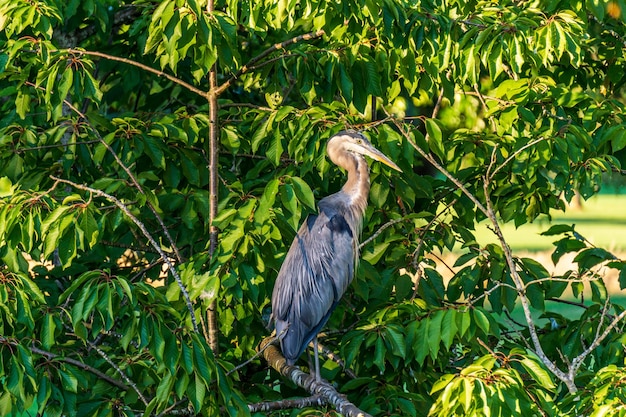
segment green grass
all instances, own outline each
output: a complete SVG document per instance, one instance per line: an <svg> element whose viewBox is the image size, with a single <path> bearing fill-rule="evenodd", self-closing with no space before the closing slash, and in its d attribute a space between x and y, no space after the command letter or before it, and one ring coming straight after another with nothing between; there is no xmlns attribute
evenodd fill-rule
<svg viewBox="0 0 626 417"><path fill-rule="evenodd" d="M551 222L546 216L539 218L530 224L523 225L517 228L512 224L506 224L502 226L504 237L514 251L533 252L551 251L554 247L552 243L561 238L557 236L543 236L539 234L555 224L574 224L577 231L596 246L618 253L626 253L626 195L597 195L588 200L583 202L581 209L569 209L565 212L557 211L551 212L552 217ZM497 239L492 231L487 228L488 223L484 222L477 226L477 240L482 245L489 243L496 243Z"/></svg>

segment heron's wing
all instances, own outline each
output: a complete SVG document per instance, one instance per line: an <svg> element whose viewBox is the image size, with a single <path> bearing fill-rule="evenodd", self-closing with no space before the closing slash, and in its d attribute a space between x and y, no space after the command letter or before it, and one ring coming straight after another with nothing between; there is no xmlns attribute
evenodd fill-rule
<svg viewBox="0 0 626 417"><path fill-rule="evenodd" d="M330 314L345 291L354 274L354 238L351 230L342 214L321 212L318 216L310 216L300 229L284 261L276 281L272 298L273 317L275 321L277 334L282 336L281 344L283 353L291 364L295 361L329 318Z"/></svg>

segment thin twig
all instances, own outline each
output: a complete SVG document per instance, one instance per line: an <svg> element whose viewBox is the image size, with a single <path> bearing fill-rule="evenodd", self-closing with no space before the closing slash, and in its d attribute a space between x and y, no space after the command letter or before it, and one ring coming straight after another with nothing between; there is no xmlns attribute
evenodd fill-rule
<svg viewBox="0 0 626 417"><path fill-rule="evenodd" d="M359 245L359 250L360 250L368 244L375 239L386 229L392 226L405 220L404 218L399 218L401 219L395 219L388 222L384 224L375 232L367 239Z"/></svg>
<svg viewBox="0 0 626 417"><path fill-rule="evenodd" d="M14 149L14 152L18 154L33 151L64 147L65 148L72 146L79 145L87 145L92 144L99 143L99 140L89 140L87 141L73 142L65 144L61 143L31 147Z"/></svg>
<svg viewBox="0 0 626 417"><path fill-rule="evenodd" d="M187 89L188 90L206 98L208 96L208 92L202 90L176 77L131 59L119 57L101 52L75 49L71 48L64 51L72 54L79 55L84 55L97 56L108 60L120 62L137 67L161 77L163 77ZM56 52L62 52L61 50Z"/></svg>
<svg viewBox="0 0 626 417"><path fill-rule="evenodd" d="M108 143L103 138L83 113L81 112L68 101L64 100L68 107L74 111L77 115L83 119L92 130L96 136L96 137L105 147L114 158L119 166L124 170L135 187L140 193L144 195L146 194L136 178L127 166L123 162ZM156 210L152 203L148 200L146 200L147 205L159 223L175 255L178 262L182 264L183 260L173 239L163 220Z"/></svg>
<svg viewBox="0 0 626 417"><path fill-rule="evenodd" d="M300 35L282 42L273 45L254 57L238 70L232 77L227 80L214 91L214 95L218 96L225 90L231 86L237 79L246 73L252 71L256 63L277 50L286 48L288 46L304 41L312 40L320 37L324 35L325 31L321 29L319 30Z"/></svg>
<svg viewBox="0 0 626 417"><path fill-rule="evenodd" d="M142 393L134 382L122 371L120 367L115 364L105 352L98 346L94 343L89 341L90 340L85 340L89 346L93 349L114 369L115 369L128 385L130 385L137 394L146 407L148 406L149 402Z"/></svg>
<svg viewBox="0 0 626 417"><path fill-rule="evenodd" d="M520 153L529 148L547 139L546 137L541 137L526 144L519 149L514 152L506 159L499 165L489 174L489 170L487 174L490 181L495 176L497 172L498 172L517 157Z"/></svg>
<svg viewBox="0 0 626 417"><path fill-rule="evenodd" d="M270 345L276 341L276 339L274 339L264 346L257 352L251 357L238 365L231 370L226 373L226 376L230 376L232 374L236 372L240 369L246 366L260 356L264 354L263 353Z"/></svg>

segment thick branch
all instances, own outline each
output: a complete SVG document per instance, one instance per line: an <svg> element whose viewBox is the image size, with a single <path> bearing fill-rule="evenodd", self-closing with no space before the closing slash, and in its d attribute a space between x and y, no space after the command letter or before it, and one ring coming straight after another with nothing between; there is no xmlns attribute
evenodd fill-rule
<svg viewBox="0 0 626 417"><path fill-rule="evenodd" d="M214 220L217 216L218 198L218 183L219 169L218 160L219 154L218 139L219 131L218 120L217 79L217 73L216 64L214 64L209 73L209 82L210 90L208 95L209 115L210 126L209 127L209 237L209 254L212 258L218 245L218 228L213 224ZM208 330L208 343L214 353L217 357L219 348L218 339L217 298L215 297L211 302L208 308L207 314ZM213 0L209 0L207 7L207 12L212 14L214 5Z"/></svg>
<svg viewBox="0 0 626 417"><path fill-rule="evenodd" d="M282 410L298 408L313 407L319 407L325 404L324 399L316 395L305 398L293 399L288 399L270 402L264 402L253 404L249 404L248 407L251 413L266 412L276 410Z"/></svg>
<svg viewBox="0 0 626 417"><path fill-rule="evenodd" d="M361 410L349 401L342 395L330 384L323 381L317 382L314 376L303 372L297 367L288 365L280 350L276 345L272 344L276 339L272 336L263 340L260 345L260 349L263 350L263 355L268 364L278 372L314 396L318 396L331 405L340 413L348 417L371 417L370 415Z"/></svg>

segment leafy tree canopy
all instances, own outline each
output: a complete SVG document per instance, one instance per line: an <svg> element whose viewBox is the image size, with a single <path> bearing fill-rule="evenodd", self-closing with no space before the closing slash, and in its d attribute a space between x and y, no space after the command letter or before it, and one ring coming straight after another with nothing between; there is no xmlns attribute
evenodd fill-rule
<svg viewBox="0 0 626 417"><path fill-rule="evenodd" d="M278 415L334 408L294 384L255 353L268 330L269 298L278 269L298 227L318 199L339 189L344 175L325 158L325 141L342 128L358 128L403 169L401 175L378 165L372 166L372 187L362 240L362 258L355 281L331 318L321 342L329 353L322 373L356 408L373 415L493 416L528 415L626 415L623 328L626 311L607 294L604 272L618 269L621 289L626 288L626 263L607 250L592 245L570 225L554 225L544 233L555 238L553 261L574 252L575 266L562 276L550 276L549 266L512 253L500 230L503 223L521 225L565 208L576 192L586 199L600 190L604 173L621 174L626 145L625 95L626 5L625 0L511 1L302 1L104 0L0 0L0 414L57 416ZM551 303L573 293L581 315L568 318L551 311ZM451 278L445 278L434 259L441 253L455 257ZM487 221L499 243L480 242L474 226ZM531 315L531 307L551 320L545 327ZM523 321L511 319L512 311L522 311Z"/></svg>

